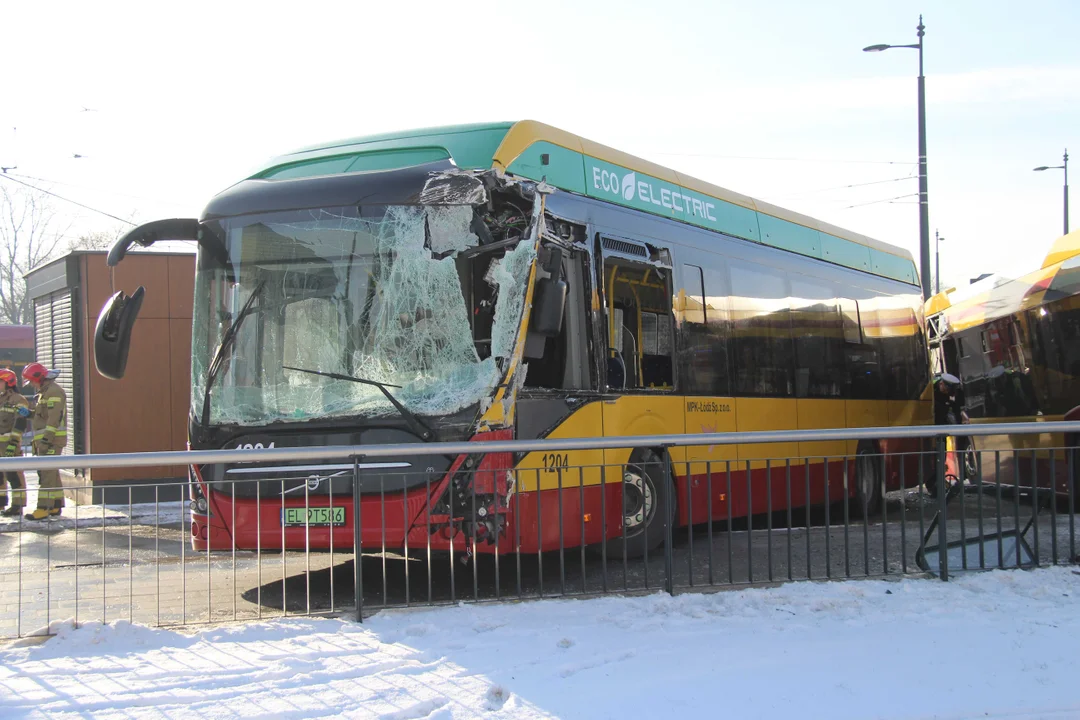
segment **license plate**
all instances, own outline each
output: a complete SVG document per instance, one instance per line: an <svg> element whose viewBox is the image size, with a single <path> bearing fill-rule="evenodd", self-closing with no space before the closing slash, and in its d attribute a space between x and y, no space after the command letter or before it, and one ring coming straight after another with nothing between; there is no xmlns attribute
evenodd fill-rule
<svg viewBox="0 0 1080 720"><path fill-rule="evenodd" d="M345 524L345 507L322 507L308 508L298 507L296 508L286 508L282 510L282 526L337 526Z"/></svg>

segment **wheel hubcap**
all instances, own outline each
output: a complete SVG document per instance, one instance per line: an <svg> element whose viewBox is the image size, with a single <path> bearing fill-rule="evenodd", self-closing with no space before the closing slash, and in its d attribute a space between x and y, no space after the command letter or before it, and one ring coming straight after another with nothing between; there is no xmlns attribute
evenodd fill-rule
<svg viewBox="0 0 1080 720"><path fill-rule="evenodd" d="M653 513L655 502L655 493L651 484L639 472L628 470L624 472L624 525L628 531L640 529L648 523Z"/></svg>

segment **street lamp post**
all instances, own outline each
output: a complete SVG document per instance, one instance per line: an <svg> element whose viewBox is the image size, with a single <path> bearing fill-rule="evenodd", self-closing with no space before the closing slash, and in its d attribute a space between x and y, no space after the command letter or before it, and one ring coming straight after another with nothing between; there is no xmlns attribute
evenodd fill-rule
<svg viewBox="0 0 1080 720"><path fill-rule="evenodd" d="M865 47L863 52L879 52L896 48L918 49L919 55L918 96L918 132L919 178L920 233L920 273L922 280L922 289L924 300L930 296L930 270L928 214L927 167L925 100L925 79L923 69L923 38L926 30L920 14L917 30L918 41L916 44L900 45L878 44Z"/></svg>
<svg viewBox="0 0 1080 720"><path fill-rule="evenodd" d="M937 230L935 230L935 294L940 293L941 291L940 274L940 256L939 243L944 239L940 237Z"/></svg>
<svg viewBox="0 0 1080 720"><path fill-rule="evenodd" d="M1064 234L1069 234L1069 217L1068 219L1069 207L1068 178L1067 172L1068 154L1066 149L1063 155L1063 166L1042 166L1034 168L1034 171L1044 171L1050 169L1063 169L1064 173Z"/></svg>

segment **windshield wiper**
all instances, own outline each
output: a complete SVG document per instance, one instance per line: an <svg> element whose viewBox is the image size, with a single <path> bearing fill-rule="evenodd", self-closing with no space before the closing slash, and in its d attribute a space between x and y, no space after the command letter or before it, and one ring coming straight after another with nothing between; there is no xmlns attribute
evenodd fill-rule
<svg viewBox="0 0 1080 720"><path fill-rule="evenodd" d="M392 404L406 422L410 429L425 441L431 440L433 436L432 432L418 417L404 406L391 394L387 388L401 388L401 386L389 384L342 374L319 371L287 366L281 366L285 369L341 380L349 381L377 387Z"/></svg>
<svg viewBox="0 0 1080 720"><path fill-rule="evenodd" d="M239 327L251 312L255 301L259 296L266 281L264 279L258 283L230 326L225 332L212 360L208 370L202 410L202 424L205 428L209 423L211 389L214 381L224 363L226 352L234 341L237 335Z"/></svg>

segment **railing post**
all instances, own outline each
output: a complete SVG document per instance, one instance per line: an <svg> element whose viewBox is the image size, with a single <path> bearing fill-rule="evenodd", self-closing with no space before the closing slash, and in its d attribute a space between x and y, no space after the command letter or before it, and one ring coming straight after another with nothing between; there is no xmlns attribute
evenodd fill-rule
<svg viewBox="0 0 1080 720"><path fill-rule="evenodd" d="M665 514L664 521L664 540L665 592L670 595L674 595L673 578L673 568L672 525L675 509L673 503L674 499L672 489L674 479L671 470L670 456L668 451L671 446L665 445L665 451L662 456L664 482L663 486Z"/></svg>
<svg viewBox="0 0 1080 720"><path fill-rule="evenodd" d="M354 597L357 622L362 623L363 600L361 562L361 529L359 468L360 456L353 456L352 498L353 520L354 560Z"/></svg>
<svg viewBox="0 0 1080 720"><path fill-rule="evenodd" d="M946 520L947 498L946 478L945 474L947 455L947 436L941 435L936 438L936 479L938 495L938 520L939 564L940 578L943 582L948 580L948 566Z"/></svg>

